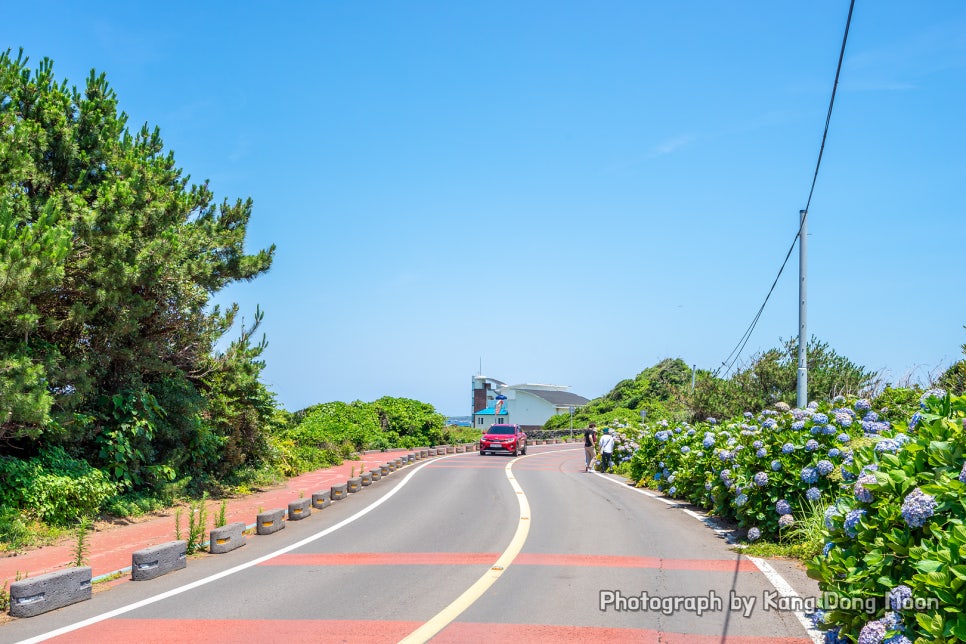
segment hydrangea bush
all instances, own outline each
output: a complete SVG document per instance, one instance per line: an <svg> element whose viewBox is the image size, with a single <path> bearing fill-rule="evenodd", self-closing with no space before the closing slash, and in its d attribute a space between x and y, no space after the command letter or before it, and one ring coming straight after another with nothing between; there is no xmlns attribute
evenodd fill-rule
<svg viewBox="0 0 966 644"><path fill-rule="evenodd" d="M844 469L848 483L826 513L824 553L808 563L808 574L819 581L826 604L820 620L830 642L855 642L870 644L916 641L966 641L966 438L966 397L952 397L933 389L922 396L921 408L902 429L885 439L855 449ZM863 602L848 602L843 609L833 606L837 597L860 598Z"/></svg>

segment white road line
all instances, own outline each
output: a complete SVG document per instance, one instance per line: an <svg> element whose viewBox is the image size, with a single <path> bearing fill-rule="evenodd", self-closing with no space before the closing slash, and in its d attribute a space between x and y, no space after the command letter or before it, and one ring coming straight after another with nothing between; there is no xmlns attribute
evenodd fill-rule
<svg viewBox="0 0 966 644"><path fill-rule="evenodd" d="M745 555L762 573L779 593L782 597L801 597L791 585L765 560ZM730 531L714 527L709 517L704 517L681 504L635 487L630 487L624 482L605 475L599 472L594 472L600 477L630 490L650 496L669 505L681 508L685 513L703 522L716 532L725 533ZM794 611L795 615L814 644L822 644L824 640L824 633L814 628L810 619L802 611Z"/></svg>
<svg viewBox="0 0 966 644"><path fill-rule="evenodd" d="M22 641L18 644L32 644L65 634L132 611L196 588L258 565L273 558L304 546L334 532L364 516L386 502L408 483L413 476L424 467L442 459L435 459L423 463L414 469L394 488L381 498L357 513L322 531L290 545L258 558L190 583L142 600L49 632Z"/></svg>
<svg viewBox="0 0 966 644"><path fill-rule="evenodd" d="M454 601L400 642L408 644L427 642L453 621L486 592L506 570L521 551L529 532L531 512L529 504L525 494L513 475L512 466L517 461L528 456L512 459L505 467L505 473L518 499L520 516L517 529L506 549L488 571Z"/></svg>

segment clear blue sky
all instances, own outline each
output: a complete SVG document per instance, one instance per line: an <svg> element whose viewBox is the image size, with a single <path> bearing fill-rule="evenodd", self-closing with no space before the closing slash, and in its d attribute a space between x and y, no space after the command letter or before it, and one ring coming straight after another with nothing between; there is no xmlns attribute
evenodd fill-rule
<svg viewBox="0 0 966 644"><path fill-rule="evenodd" d="M266 382L290 411L327 400L373 400L384 395L416 398L447 414L470 414L470 377L479 371L505 381L563 384L591 399L667 356L713 370L726 358L756 314L794 237L814 172L848 9L847 0L803 2L532 1L446 2L42 2L5 4L0 25L0 48L23 48L34 64L50 56L57 76L81 86L91 68L105 72L133 126L156 125L184 171L195 181L209 179L217 198L252 197L256 206L249 230L250 250L277 243L277 260L268 275L220 293L219 302L237 301L249 320L260 304L268 340ZM858 364L883 373L887 380L922 379L963 357L966 151L966 2L857 1L827 144L809 216L809 331ZM797 334L797 248L744 353L745 359Z"/></svg>

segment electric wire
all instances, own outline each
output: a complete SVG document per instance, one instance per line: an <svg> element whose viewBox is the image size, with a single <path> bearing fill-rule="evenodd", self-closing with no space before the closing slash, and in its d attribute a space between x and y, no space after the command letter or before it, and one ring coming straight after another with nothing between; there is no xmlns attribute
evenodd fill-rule
<svg viewBox="0 0 966 644"><path fill-rule="evenodd" d="M805 208L801 211L800 224L778 273L761 305L752 321L733 350L713 373L716 378L723 368L727 366L722 377L726 377L735 365L748 342L782 274L793 251L800 238L802 230L806 222L809 208L815 188L827 138L848 37L854 6L855 0L851 0L838 60L837 66L818 157Z"/></svg>

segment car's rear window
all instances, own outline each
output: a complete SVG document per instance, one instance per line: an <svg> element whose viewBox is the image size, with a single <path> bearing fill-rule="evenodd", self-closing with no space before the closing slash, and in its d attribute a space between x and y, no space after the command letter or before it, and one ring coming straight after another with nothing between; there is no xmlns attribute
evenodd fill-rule
<svg viewBox="0 0 966 644"><path fill-rule="evenodd" d="M515 433L513 426L501 425L494 425L490 427L488 434L504 434L511 435Z"/></svg>

